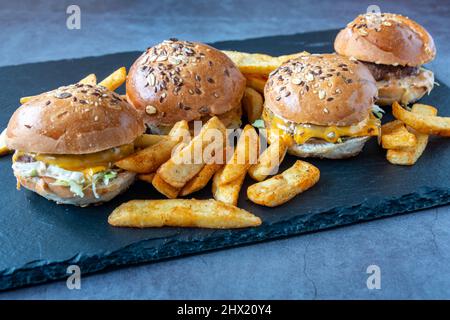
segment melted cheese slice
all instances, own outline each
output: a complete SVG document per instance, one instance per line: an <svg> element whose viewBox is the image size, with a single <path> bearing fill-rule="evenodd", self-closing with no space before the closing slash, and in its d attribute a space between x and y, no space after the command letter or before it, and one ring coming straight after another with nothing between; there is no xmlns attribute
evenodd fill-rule
<svg viewBox="0 0 450 320"><path fill-rule="evenodd" d="M63 154L65 155L45 154L31 154L37 161L41 161L49 165L55 165L61 168L72 171L81 171L87 176L91 176L99 172L106 170L111 167L113 163L129 155L134 152L134 144L128 144L98 152L89 154L77 155L71 155ZM17 152L12 160L16 160L21 155L26 153Z"/></svg>
<svg viewBox="0 0 450 320"><path fill-rule="evenodd" d="M371 114L366 120L351 126L323 126L304 124L295 124L273 114L269 115L267 112L263 112L263 119L268 123L270 123L270 128L268 133L269 141L273 141L272 139L277 136L281 136L289 145L295 144L304 144L309 140L314 138L324 140L331 143L335 143L344 137L378 136L379 137L381 121Z"/></svg>

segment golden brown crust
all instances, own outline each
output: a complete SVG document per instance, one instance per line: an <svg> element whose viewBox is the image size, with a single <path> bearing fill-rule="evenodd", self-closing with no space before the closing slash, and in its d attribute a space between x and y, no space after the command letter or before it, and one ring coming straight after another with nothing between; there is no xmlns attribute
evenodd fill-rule
<svg viewBox="0 0 450 320"><path fill-rule="evenodd" d="M283 65L271 74L265 86L265 106L277 115L285 119L298 123L313 124L327 126L331 125L348 126L359 122L367 118L377 94L377 89L373 77L365 65L359 62L334 54L317 54L294 59Z"/></svg>
<svg viewBox="0 0 450 320"><path fill-rule="evenodd" d="M239 106L245 89L245 78L231 60L224 54L218 50L202 43L173 40L168 40L148 49L135 62L130 69L126 82L127 96L128 101L138 109L147 112L145 116L145 122L150 125L172 125L180 120L189 121L199 119L207 115L212 116L222 114Z"/></svg>
<svg viewBox="0 0 450 320"><path fill-rule="evenodd" d="M406 17L396 14L384 13L379 16L372 14L359 15L355 20L349 23L346 28L340 31L336 38L334 43L335 51L340 54L349 57L353 57L359 60L381 64L408 66L419 66L433 60L436 54L436 50L433 39L429 33L420 25L414 21Z"/></svg>
<svg viewBox="0 0 450 320"><path fill-rule="evenodd" d="M145 129L141 115L129 104L118 95L101 86L94 86L77 84L59 88L37 96L17 109L9 121L6 134L6 140L9 148L28 152L60 154L83 154L97 152L121 145L133 142Z"/></svg>

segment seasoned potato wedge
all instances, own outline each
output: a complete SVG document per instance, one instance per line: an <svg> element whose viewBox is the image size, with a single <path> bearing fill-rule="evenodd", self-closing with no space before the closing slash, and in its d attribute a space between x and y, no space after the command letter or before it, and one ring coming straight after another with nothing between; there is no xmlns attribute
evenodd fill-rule
<svg viewBox="0 0 450 320"><path fill-rule="evenodd" d="M125 67L121 67L115 71L99 83L99 85L103 86L112 91L116 90L119 87L125 82L126 78L126 69Z"/></svg>
<svg viewBox="0 0 450 320"><path fill-rule="evenodd" d="M261 222L260 218L240 208L211 199L207 200L183 199L168 199L164 200L133 200L122 204L114 210L108 218L109 225L120 227L137 227L141 228L170 226L175 227L194 227L224 229L233 228L239 228L259 226Z"/></svg>
<svg viewBox="0 0 450 320"><path fill-rule="evenodd" d="M262 181L270 175L276 174L275 170L279 167L285 156L288 148L288 146L283 139L278 138L271 144L268 147L260 156L258 160L258 163L251 166L248 171L249 175L256 181Z"/></svg>
<svg viewBox="0 0 450 320"><path fill-rule="evenodd" d="M172 186L166 182L160 177L158 173L156 173L152 180L152 184L158 192L159 192L164 195L168 198L173 199L177 197L179 192L180 192L180 188L176 188Z"/></svg>
<svg viewBox="0 0 450 320"><path fill-rule="evenodd" d="M409 127L408 131L415 135L417 143L414 147L401 149L391 149L387 151L386 157L389 162L393 164L400 165L414 165L423 153L428 143L429 135L421 133ZM419 114L425 116L437 116L437 109L433 107L419 104L414 104L411 112L415 114Z"/></svg>
<svg viewBox="0 0 450 320"><path fill-rule="evenodd" d="M93 86L97 84L97 79L95 74L89 74L89 75L79 81L80 84L86 84L91 85Z"/></svg>
<svg viewBox="0 0 450 320"><path fill-rule="evenodd" d="M256 163L259 153L259 137L255 129L250 125L246 125L241 133L232 157L226 164L220 177L220 184L226 184L246 174L247 170L251 165Z"/></svg>
<svg viewBox="0 0 450 320"><path fill-rule="evenodd" d="M267 77L255 74L244 74L245 78L246 76L247 83L246 81L247 87L248 87L252 88L263 95L264 95L264 88L267 81Z"/></svg>
<svg viewBox="0 0 450 320"><path fill-rule="evenodd" d="M246 87L242 101L243 110L247 118L249 123L254 123L256 120L261 119L263 108L263 103L264 103L262 95L257 91L250 87Z"/></svg>
<svg viewBox="0 0 450 320"><path fill-rule="evenodd" d="M207 185L209 181L218 170L224 166L221 164L211 163L213 164L206 164L199 173L186 183L186 184L181 190L179 194L181 196L185 196L200 190Z"/></svg>
<svg viewBox="0 0 450 320"><path fill-rule="evenodd" d="M417 145L417 141L416 137L413 133L409 132L405 125L397 120L398 121L394 121L393 120L394 124L388 123L382 126L382 134L381 139L383 149L399 149L415 147Z"/></svg>
<svg viewBox="0 0 450 320"><path fill-rule="evenodd" d="M186 137L186 132L188 132L188 126L186 121L181 121L176 123L167 136L159 142L141 150L115 163L115 165L122 169L138 173L150 173L154 172L165 162L171 157L172 151L175 147L179 146Z"/></svg>
<svg viewBox="0 0 450 320"><path fill-rule="evenodd" d="M143 134L134 141L134 143L135 147L140 148L146 148L150 146L154 145L160 142L161 141L169 138L169 136L165 135L145 134Z"/></svg>
<svg viewBox="0 0 450 320"><path fill-rule="evenodd" d="M214 176L212 186L212 191L214 199L228 204L237 205L238 200L240 191L244 180L246 175L245 173L238 177L234 180L230 182L223 184L221 183L223 172L223 168L217 172Z"/></svg>
<svg viewBox="0 0 450 320"><path fill-rule="evenodd" d="M190 180L201 171L205 164L211 162L217 152L223 152L226 140L225 135L226 129L222 122L216 117L212 117L202 128L200 132L194 137L188 145L178 152L173 154L171 158L167 161L157 170L162 179L171 185L177 188L181 188Z"/></svg>
<svg viewBox="0 0 450 320"><path fill-rule="evenodd" d="M397 102L394 102L392 108L393 116L400 120L410 127L421 133L432 135L437 135L441 136L450 137L450 117L442 117L417 113L418 112L409 111L400 106ZM415 107L419 108L426 109L424 107ZM430 106L427 106L428 111Z"/></svg>
<svg viewBox="0 0 450 320"><path fill-rule="evenodd" d="M320 177L320 172L318 168L304 161L298 160L293 166L282 173L264 181L251 185L247 190L247 197L253 202L265 206L272 207L280 205L288 201L300 193L301 193L310 188L318 182Z"/></svg>

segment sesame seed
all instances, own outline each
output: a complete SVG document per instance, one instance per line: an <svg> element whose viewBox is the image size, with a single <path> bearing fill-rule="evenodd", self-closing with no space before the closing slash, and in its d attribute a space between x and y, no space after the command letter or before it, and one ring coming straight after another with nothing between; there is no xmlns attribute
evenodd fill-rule
<svg viewBox="0 0 450 320"><path fill-rule="evenodd" d="M319 90L319 94L318 92L319 96L319 100L320 98L321 100L325 98L326 96L326 92L323 90Z"/></svg>
<svg viewBox="0 0 450 320"><path fill-rule="evenodd" d="M367 36L368 34L368 32L364 29L358 29L358 33L362 36Z"/></svg>
<svg viewBox="0 0 450 320"><path fill-rule="evenodd" d="M145 110L147 114L151 115L156 113L157 111L157 110L154 106L150 105L146 106Z"/></svg>
<svg viewBox="0 0 450 320"><path fill-rule="evenodd" d="M327 135L328 138L332 139L336 136L335 133L336 132L329 132Z"/></svg>
<svg viewBox="0 0 450 320"><path fill-rule="evenodd" d="M324 108L323 111L326 115L327 114L329 113L329 110L326 108Z"/></svg>

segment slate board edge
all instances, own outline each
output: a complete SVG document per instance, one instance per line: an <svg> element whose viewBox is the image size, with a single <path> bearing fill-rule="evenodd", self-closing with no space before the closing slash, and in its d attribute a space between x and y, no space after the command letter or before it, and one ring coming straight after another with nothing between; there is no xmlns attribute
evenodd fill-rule
<svg viewBox="0 0 450 320"><path fill-rule="evenodd" d="M77 264L85 275L111 268L147 262L151 262L214 250L241 245L249 244L317 231L386 217L398 214L403 214L448 204L450 203L450 188L444 189L426 188L422 189L418 192L380 201L374 199L364 201L359 204L348 207L338 207L319 213L312 212L307 214L296 215L290 219L271 224L264 224L257 228L244 229L239 232L233 232L216 237L212 236L198 241L188 241L168 240L162 247L149 249L145 248L146 240L141 241L112 252L104 252L94 255L77 255L69 259L50 263L40 260L29 263L19 268L0 270L0 291L67 278L66 269L69 265Z"/></svg>

